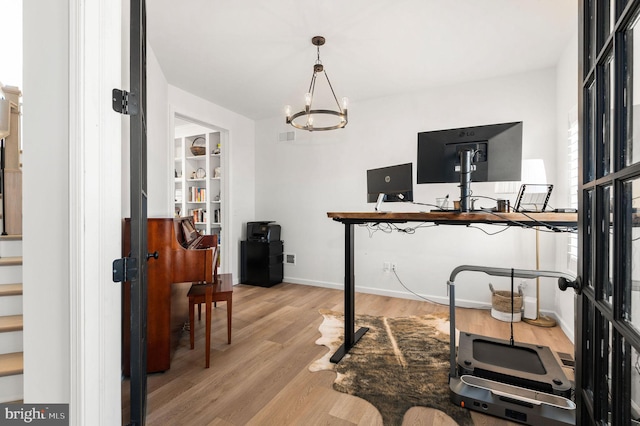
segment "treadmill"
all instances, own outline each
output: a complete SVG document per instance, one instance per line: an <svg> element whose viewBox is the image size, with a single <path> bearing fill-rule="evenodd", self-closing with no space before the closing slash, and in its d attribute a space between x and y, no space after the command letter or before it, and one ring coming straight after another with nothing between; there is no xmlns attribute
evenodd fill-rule
<svg viewBox="0 0 640 426"><path fill-rule="evenodd" d="M579 294L581 284L570 275L553 271L526 270L463 265L453 269L448 282L450 313L450 365L449 380L451 401L459 406L516 422L532 425L576 425L576 407L573 397L575 386L565 375L559 357L549 347L523 343L514 343L512 334L510 341L488 337L460 331L458 349L456 356L455 299L455 279L458 274L465 271L482 272L493 276L525 278L549 277L558 278L558 287L564 291L570 286Z"/></svg>

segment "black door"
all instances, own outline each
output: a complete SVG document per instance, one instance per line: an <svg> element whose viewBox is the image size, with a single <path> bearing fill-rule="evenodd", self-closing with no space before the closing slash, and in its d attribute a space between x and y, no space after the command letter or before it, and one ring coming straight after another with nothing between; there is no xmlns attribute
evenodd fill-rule
<svg viewBox="0 0 640 426"><path fill-rule="evenodd" d="M576 400L578 408L577 425L598 424L632 425L640 420L640 25L639 20L640 0L580 0L580 37L579 68L580 166L578 200L579 209L578 270L583 282L583 292L576 303Z"/></svg>
<svg viewBox="0 0 640 426"><path fill-rule="evenodd" d="M131 315L130 392L130 425L145 425L147 384L146 373L147 344L146 336L147 298L147 151L146 126L146 19L145 0L131 0L130 57L130 85L129 104L131 117L130 124L130 156L131 252L130 257L137 260L138 272L132 278L130 284Z"/></svg>

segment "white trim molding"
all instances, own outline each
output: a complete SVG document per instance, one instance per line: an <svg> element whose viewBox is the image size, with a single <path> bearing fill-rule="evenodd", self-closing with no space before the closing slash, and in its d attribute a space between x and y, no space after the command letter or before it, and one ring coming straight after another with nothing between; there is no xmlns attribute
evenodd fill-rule
<svg viewBox="0 0 640 426"><path fill-rule="evenodd" d="M111 261L121 256L121 116L111 110L111 89L120 87L122 49L121 40L122 4L111 0L70 0L69 62L70 108L69 122L70 136L69 156L70 302L70 425L98 424L103 425L121 424L120 307L121 284L111 282Z"/></svg>

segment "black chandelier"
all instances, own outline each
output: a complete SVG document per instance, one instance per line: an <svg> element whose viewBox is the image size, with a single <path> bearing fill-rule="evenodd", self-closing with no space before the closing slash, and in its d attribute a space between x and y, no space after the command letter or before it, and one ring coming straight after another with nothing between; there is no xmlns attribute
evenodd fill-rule
<svg viewBox="0 0 640 426"><path fill-rule="evenodd" d="M345 127L348 121L347 116L347 108L348 98L342 98L342 106L338 100L320 59L319 51L319 47L325 44L325 38L321 36L314 36L311 43L317 47L317 59L313 68L313 73L308 91L305 96L305 109L292 115L291 108L288 104L285 109L286 119L286 123L298 129L310 131L320 131L337 129ZM318 73L323 73L326 79L337 108L336 110L328 109L313 109L312 105L314 98L316 80ZM319 118L332 116L337 117L328 123L323 122L314 126L314 115ZM337 120L337 123L333 123Z"/></svg>

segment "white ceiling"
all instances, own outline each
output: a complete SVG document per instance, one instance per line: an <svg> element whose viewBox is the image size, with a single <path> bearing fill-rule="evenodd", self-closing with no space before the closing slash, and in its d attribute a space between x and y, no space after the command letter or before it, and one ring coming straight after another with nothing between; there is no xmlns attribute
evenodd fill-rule
<svg viewBox="0 0 640 426"><path fill-rule="evenodd" d="M438 86L493 77L553 66L577 30L578 0L237 0L147 0L148 40L169 83L252 119L260 119L282 115L285 104L302 107L304 94L308 88L317 52L310 39L316 35L325 36L326 43L320 50L320 57L338 97L348 96L352 110L359 101Z"/></svg>

